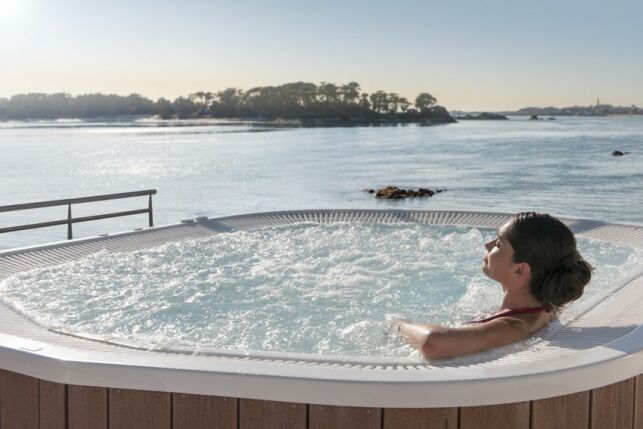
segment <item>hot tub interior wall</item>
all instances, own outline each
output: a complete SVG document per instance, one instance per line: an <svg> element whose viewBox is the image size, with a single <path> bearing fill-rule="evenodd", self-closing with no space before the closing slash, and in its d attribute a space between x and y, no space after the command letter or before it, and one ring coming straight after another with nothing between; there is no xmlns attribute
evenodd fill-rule
<svg viewBox="0 0 643 429"><path fill-rule="evenodd" d="M643 374L592 390L547 399L487 406L413 409L347 407L277 402L239 398L189 395L178 392L158 392L60 384L0 369L0 428L73 428L103 429L126 428L335 428L477 428L558 429L592 428L619 429L632 428L643 429ZM109 238L94 239L63 247L63 251L33 250L25 256L29 267L34 266L41 260L49 263L53 252L61 258L70 260L113 245L116 249L150 247L172 239L211 234L216 231L256 224L249 216L219 220L205 227L183 225L120 237L116 240ZM506 215L395 212L385 214L387 221L405 220L419 215L424 222L437 224L466 223L486 227L497 227L506 220ZM607 226L597 222L578 222L574 226L575 230L591 231L595 238L613 240L620 244L641 246L639 227ZM338 213L314 213L304 220L315 221L353 220L354 212ZM26 269L17 260L19 255L5 255L7 269L0 268L0 275L8 275ZM273 214L257 216L263 225L273 218L275 224L289 223ZM438 397L440 391L427 385L426 394ZM0 368L9 368L9 363L0 358ZM61 380L66 374L55 373L51 378ZM67 375L72 372L72 364L65 368ZM368 219L376 213L360 213Z"/></svg>
<svg viewBox="0 0 643 429"><path fill-rule="evenodd" d="M22 429L127 429L205 429L296 428L407 429L431 428L450 429L499 428L524 429L554 428L575 429L643 429L643 375L592 390L547 399L489 406L417 409L348 407L290 403L245 399L59 384L0 369L0 427Z"/></svg>

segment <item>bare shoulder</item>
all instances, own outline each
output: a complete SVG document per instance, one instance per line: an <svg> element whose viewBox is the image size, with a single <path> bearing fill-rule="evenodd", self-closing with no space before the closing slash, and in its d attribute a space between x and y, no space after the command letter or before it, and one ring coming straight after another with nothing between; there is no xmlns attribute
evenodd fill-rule
<svg viewBox="0 0 643 429"><path fill-rule="evenodd" d="M489 334L493 336L497 335L501 336L498 342L504 344L520 340L525 338L547 325L552 320L552 316L546 312L539 314L531 314L516 316L509 316L496 319L483 324L481 328Z"/></svg>

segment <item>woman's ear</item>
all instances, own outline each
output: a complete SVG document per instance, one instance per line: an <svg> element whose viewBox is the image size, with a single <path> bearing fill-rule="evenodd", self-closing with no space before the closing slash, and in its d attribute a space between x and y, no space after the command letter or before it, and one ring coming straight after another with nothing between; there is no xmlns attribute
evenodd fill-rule
<svg viewBox="0 0 643 429"><path fill-rule="evenodd" d="M531 268L529 264L525 262L521 263L519 263L515 264L514 269L514 274L520 279L528 279L531 275Z"/></svg>

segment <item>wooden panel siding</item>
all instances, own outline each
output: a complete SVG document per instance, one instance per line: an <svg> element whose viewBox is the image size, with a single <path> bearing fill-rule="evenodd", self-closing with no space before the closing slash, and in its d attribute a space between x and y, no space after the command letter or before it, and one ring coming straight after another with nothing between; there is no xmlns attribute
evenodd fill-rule
<svg viewBox="0 0 643 429"><path fill-rule="evenodd" d="M39 421L39 379L3 370L0 370L0 427L3 429L8 428L25 429L38 429Z"/></svg>
<svg viewBox="0 0 643 429"><path fill-rule="evenodd" d="M635 389L634 410L634 429L643 429L643 375L639 375L636 379Z"/></svg>
<svg viewBox="0 0 643 429"><path fill-rule="evenodd" d="M299 429L306 429L307 423L307 404L301 404L257 400L239 399L239 429L254 429L258 428L267 429L282 429L286 428Z"/></svg>
<svg viewBox="0 0 643 429"><path fill-rule="evenodd" d="M384 414L383 419L383 429L431 429L435 428L444 429L457 429L458 423L458 407L451 408L388 408L383 410Z"/></svg>
<svg viewBox="0 0 643 429"><path fill-rule="evenodd" d="M172 429L236 429L238 421L238 412L237 414L238 400L235 398L231 398L199 395L179 394L172 394L173 417L172 424Z"/></svg>
<svg viewBox="0 0 643 429"><path fill-rule="evenodd" d="M98 429L108 429L108 396L107 389L98 387L69 385L67 387L67 399L68 429L83 429L87 428Z"/></svg>
<svg viewBox="0 0 643 429"><path fill-rule="evenodd" d="M109 388L109 429L171 429L171 393L158 392L124 389L115 389Z"/></svg>
<svg viewBox="0 0 643 429"><path fill-rule="evenodd" d="M342 428L342 427L354 429L381 429L382 415L382 408L352 407L333 406L317 405L309 405L309 423L308 427L311 429L325 429Z"/></svg>
<svg viewBox="0 0 643 429"><path fill-rule="evenodd" d="M559 428L572 429L587 429L589 425L590 393L589 391L582 392L558 397L532 401L531 416L531 429L537 429Z"/></svg>
<svg viewBox="0 0 643 429"><path fill-rule="evenodd" d="M39 380L39 429L66 429L67 425L67 410L66 397L67 399L66 385L42 380Z"/></svg>
<svg viewBox="0 0 643 429"><path fill-rule="evenodd" d="M635 377L622 382L591 390L590 429L600 429L621 428L625 429L633 427L634 397L634 393Z"/></svg>
<svg viewBox="0 0 643 429"><path fill-rule="evenodd" d="M529 429L530 417L530 402L513 403L489 406L461 407L459 423L461 429L485 429L489 428L500 429Z"/></svg>
<svg viewBox="0 0 643 429"><path fill-rule="evenodd" d="M0 429L183 429L324 429L328 428L373 429L535 429L554 428L577 429L643 429L643 375L610 385L587 391L546 399L501 405L452 408L375 408L331 406L184 394L59 384L0 369Z"/></svg>

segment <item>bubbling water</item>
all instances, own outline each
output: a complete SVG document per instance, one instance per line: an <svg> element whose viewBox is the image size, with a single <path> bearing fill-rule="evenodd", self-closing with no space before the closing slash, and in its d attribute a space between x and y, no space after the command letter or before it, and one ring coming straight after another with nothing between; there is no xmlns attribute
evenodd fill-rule
<svg viewBox="0 0 643 429"><path fill-rule="evenodd" d="M315 354L378 356L409 356L411 350L391 328L391 320L400 317L412 320L456 326L472 318L494 312L502 299L500 287L480 273L484 245L496 232L472 228L409 224L339 223L324 225L304 223L295 225L219 234L206 238L169 243L159 247L129 253L99 252L73 262L18 274L0 282L1 300L38 323L54 330L145 348L182 350L200 352L215 350L297 352ZM581 253L598 269L585 294L569 311L614 285L624 274L639 267L643 258L642 252L600 242L580 239Z"/></svg>

